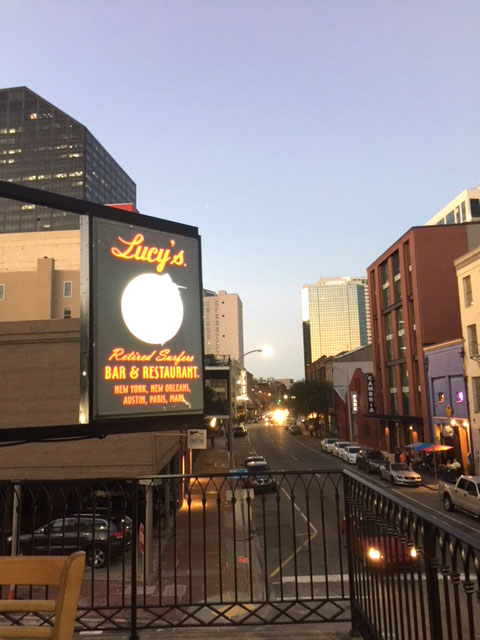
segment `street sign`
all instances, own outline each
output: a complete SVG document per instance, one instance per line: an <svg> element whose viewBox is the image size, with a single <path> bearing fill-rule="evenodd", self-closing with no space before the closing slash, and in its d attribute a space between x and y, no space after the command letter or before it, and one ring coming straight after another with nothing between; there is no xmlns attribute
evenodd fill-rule
<svg viewBox="0 0 480 640"><path fill-rule="evenodd" d="M187 448L192 449L207 449L207 429L189 429L187 433Z"/></svg>

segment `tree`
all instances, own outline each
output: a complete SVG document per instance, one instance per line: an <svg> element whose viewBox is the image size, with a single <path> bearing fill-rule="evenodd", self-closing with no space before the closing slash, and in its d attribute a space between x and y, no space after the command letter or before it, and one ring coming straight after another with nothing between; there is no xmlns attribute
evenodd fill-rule
<svg viewBox="0 0 480 640"><path fill-rule="evenodd" d="M289 407L297 418L300 415L307 415L313 412L321 414L327 415L329 407L333 406L333 387L328 381L322 381L307 380L295 382L289 389Z"/></svg>

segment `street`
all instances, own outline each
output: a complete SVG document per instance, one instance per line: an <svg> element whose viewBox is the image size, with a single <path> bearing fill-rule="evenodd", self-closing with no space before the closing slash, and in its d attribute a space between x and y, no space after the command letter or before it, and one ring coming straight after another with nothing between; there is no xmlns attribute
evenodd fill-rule
<svg viewBox="0 0 480 640"><path fill-rule="evenodd" d="M234 441L236 459L239 466L248 453L253 452L265 456L272 470L310 471L315 470L338 471L347 466L351 470L376 485L398 497L411 502L413 506L424 510L427 515L434 516L443 522L457 527L462 531L470 535L478 536L480 532L479 521L474 517L466 513L456 511L449 513L445 511L436 491L425 487L407 487L393 486L375 474L368 474L321 450L320 440L307 435L299 436L293 436L281 426L268 426L260 424L250 425L247 437L243 439L238 439Z"/></svg>

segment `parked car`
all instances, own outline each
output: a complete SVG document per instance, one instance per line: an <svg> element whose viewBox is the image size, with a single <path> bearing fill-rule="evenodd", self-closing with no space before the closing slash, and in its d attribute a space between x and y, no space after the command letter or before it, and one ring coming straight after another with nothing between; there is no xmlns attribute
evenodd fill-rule
<svg viewBox="0 0 480 640"><path fill-rule="evenodd" d="M266 462L265 458L263 456L255 454L250 454L244 461L244 466L247 467L247 465L253 462Z"/></svg>
<svg viewBox="0 0 480 640"><path fill-rule="evenodd" d="M480 517L480 476L475 476L461 475L458 479L455 484L444 482L440 482L439 491L439 495L443 502L444 507L447 511L451 511L456 508L468 512Z"/></svg>
<svg viewBox="0 0 480 640"><path fill-rule="evenodd" d="M332 454L337 457L340 457L340 451L341 449L352 445L352 443L348 441L344 441L338 440L333 444L331 451Z"/></svg>
<svg viewBox="0 0 480 640"><path fill-rule="evenodd" d="M357 456L357 467L364 470L368 473L379 473L380 466L388 462L388 459L384 456L380 450L374 449L362 449Z"/></svg>
<svg viewBox="0 0 480 640"><path fill-rule="evenodd" d="M410 486L421 486L421 476L410 468L412 467L405 463L394 463L388 462L380 466L380 474L382 478L394 484Z"/></svg>
<svg viewBox="0 0 480 640"><path fill-rule="evenodd" d="M331 453L331 451L333 444L339 439L335 438L326 438L321 441L321 446L322 450Z"/></svg>
<svg viewBox="0 0 480 640"><path fill-rule="evenodd" d="M247 435L248 431L247 427L243 424L242 424L235 426L233 430L233 436L236 437L244 437Z"/></svg>
<svg viewBox="0 0 480 640"><path fill-rule="evenodd" d="M132 521L128 516L107 518L101 515L89 513L83 513L56 519L36 529L33 533L27 533L19 535L18 548L19 554L28 555L68 555L77 550L86 550L86 560L89 565L96 568L102 568L110 558L120 555L132 546Z"/></svg>
<svg viewBox="0 0 480 640"><path fill-rule="evenodd" d="M415 547L404 542L400 541L399 531L394 528L381 526L381 524L372 519L357 514L351 518L351 523L353 538L353 550L357 558L364 566L374 570L385 571L416 566L419 560L419 554ZM341 529L344 546L346 546L346 522L344 517L341 524Z"/></svg>
<svg viewBox="0 0 480 640"><path fill-rule="evenodd" d="M243 480L245 488L254 488L254 493L273 492L277 490L277 481L272 477L269 465L264 461L253 461L246 465L247 473Z"/></svg>
<svg viewBox="0 0 480 640"><path fill-rule="evenodd" d="M355 446L348 446L341 449L340 452L342 459L350 464L356 464L357 460L357 456L361 449L359 446L353 445Z"/></svg>
<svg viewBox="0 0 480 640"><path fill-rule="evenodd" d="M294 426L290 426L288 430L291 435L302 435L303 433L301 427L297 425L292 425Z"/></svg>

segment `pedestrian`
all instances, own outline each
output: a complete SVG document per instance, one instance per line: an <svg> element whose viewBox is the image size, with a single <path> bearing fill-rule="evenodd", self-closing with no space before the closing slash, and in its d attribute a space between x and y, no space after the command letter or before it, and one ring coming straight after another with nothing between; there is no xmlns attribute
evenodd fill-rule
<svg viewBox="0 0 480 640"><path fill-rule="evenodd" d="M395 463L399 463L400 461L400 450L397 446L394 450L394 461Z"/></svg>
<svg viewBox="0 0 480 640"><path fill-rule="evenodd" d="M461 469L461 465L459 461L454 457L449 466L449 467L457 472Z"/></svg>
<svg viewBox="0 0 480 640"><path fill-rule="evenodd" d="M399 456L399 462L402 463L406 463L407 458L405 453L406 452L402 451Z"/></svg>

